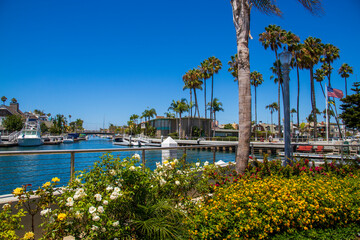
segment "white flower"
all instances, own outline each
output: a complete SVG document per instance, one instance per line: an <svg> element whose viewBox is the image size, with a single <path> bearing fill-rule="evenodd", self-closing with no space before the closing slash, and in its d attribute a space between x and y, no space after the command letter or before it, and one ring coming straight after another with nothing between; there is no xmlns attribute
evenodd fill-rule
<svg viewBox="0 0 360 240"><path fill-rule="evenodd" d="M118 240L118 238L114 238L114 240Z"/></svg>
<svg viewBox="0 0 360 240"><path fill-rule="evenodd" d="M116 175L116 171L113 169L112 169L109 171L110 175L115 176Z"/></svg>
<svg viewBox="0 0 360 240"><path fill-rule="evenodd" d="M164 185L165 183L166 185L166 182L162 177L160 180L160 186Z"/></svg>
<svg viewBox="0 0 360 240"><path fill-rule="evenodd" d="M81 181L78 177L77 179L76 177L75 182L80 183L81 183Z"/></svg>
<svg viewBox="0 0 360 240"><path fill-rule="evenodd" d="M96 211L96 207L92 206L89 208L89 213L91 214L95 212Z"/></svg>
<svg viewBox="0 0 360 240"><path fill-rule="evenodd" d="M51 212L51 209L49 208L47 209L45 209L40 212L40 215L43 216L44 216Z"/></svg>
<svg viewBox="0 0 360 240"><path fill-rule="evenodd" d="M94 196L96 200L97 201L101 201L102 199L101 195L99 194L95 194Z"/></svg>
<svg viewBox="0 0 360 240"><path fill-rule="evenodd" d="M128 161L125 159L123 159L123 162L126 163Z"/></svg>
<svg viewBox="0 0 360 240"><path fill-rule="evenodd" d="M130 171L134 171L135 169L134 165L133 167L132 165L129 169Z"/></svg>
<svg viewBox="0 0 360 240"><path fill-rule="evenodd" d="M7 203L3 205L2 209L4 210L10 208L11 206L11 205Z"/></svg>
<svg viewBox="0 0 360 240"><path fill-rule="evenodd" d="M196 165L198 168L200 166L200 162L197 162Z"/></svg>
<svg viewBox="0 0 360 240"><path fill-rule="evenodd" d="M175 183L176 185L180 185L180 181L176 180Z"/></svg>
<svg viewBox="0 0 360 240"><path fill-rule="evenodd" d="M102 227L101 231L104 233L105 231L106 233L106 228Z"/></svg>
<svg viewBox="0 0 360 240"><path fill-rule="evenodd" d="M208 166L209 164L208 160L207 162L206 160L204 163L204 166Z"/></svg>
<svg viewBox="0 0 360 240"><path fill-rule="evenodd" d="M174 159L173 161L176 165L178 163L178 159Z"/></svg>
<svg viewBox="0 0 360 240"><path fill-rule="evenodd" d="M132 156L132 158L140 160L140 155L136 153Z"/></svg>
<svg viewBox="0 0 360 240"><path fill-rule="evenodd" d="M108 201L106 200L104 200L103 203L104 205L108 205Z"/></svg>
<svg viewBox="0 0 360 240"><path fill-rule="evenodd" d="M108 186L106 189L106 191L110 191L114 188L112 186Z"/></svg>
<svg viewBox="0 0 360 240"><path fill-rule="evenodd" d="M120 192L120 188L119 187L115 187L114 189L114 193L115 192L119 193Z"/></svg>
<svg viewBox="0 0 360 240"><path fill-rule="evenodd" d="M81 211L76 211L75 216L77 219L81 219L82 215L83 214L79 212Z"/></svg>
<svg viewBox="0 0 360 240"><path fill-rule="evenodd" d="M72 197L68 197L67 200L66 206L68 206L72 207L74 203L74 199Z"/></svg>
<svg viewBox="0 0 360 240"><path fill-rule="evenodd" d="M99 213L103 213L104 212L104 208L101 206L99 206L97 210Z"/></svg>
<svg viewBox="0 0 360 240"><path fill-rule="evenodd" d="M92 219L94 221L99 221L100 219L101 218L97 215L94 215Z"/></svg>
<svg viewBox="0 0 360 240"><path fill-rule="evenodd" d="M178 174L181 174L181 171L179 170L178 169L176 173Z"/></svg>
<svg viewBox="0 0 360 240"><path fill-rule="evenodd" d="M119 221L117 221L113 223L112 226L117 227L115 226L119 226Z"/></svg>
<svg viewBox="0 0 360 240"><path fill-rule="evenodd" d="M78 190L77 188L77 192L76 190L74 197L74 200L77 200L84 196L86 196L86 194L84 190L85 189L80 188Z"/></svg>
<svg viewBox="0 0 360 240"><path fill-rule="evenodd" d="M93 224L91 229L94 231L98 230L98 227L94 225Z"/></svg>

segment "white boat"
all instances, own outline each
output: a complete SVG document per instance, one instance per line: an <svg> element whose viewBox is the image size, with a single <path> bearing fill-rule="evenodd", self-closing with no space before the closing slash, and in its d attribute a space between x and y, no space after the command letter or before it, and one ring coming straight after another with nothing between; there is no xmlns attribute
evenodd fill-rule
<svg viewBox="0 0 360 240"><path fill-rule="evenodd" d="M64 144L69 143L74 143L74 138L70 136L64 136L63 141L62 141Z"/></svg>
<svg viewBox="0 0 360 240"><path fill-rule="evenodd" d="M17 139L18 145L21 146L39 146L43 144L43 142L41 138L41 134L40 125L37 119L27 119L24 126L19 135Z"/></svg>

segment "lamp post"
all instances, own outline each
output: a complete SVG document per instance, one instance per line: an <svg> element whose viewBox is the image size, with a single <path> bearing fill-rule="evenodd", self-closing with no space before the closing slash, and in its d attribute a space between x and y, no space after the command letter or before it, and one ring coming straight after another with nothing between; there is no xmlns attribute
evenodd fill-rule
<svg viewBox="0 0 360 240"><path fill-rule="evenodd" d="M290 126L290 108L289 87L289 80L290 64L292 56L291 53L286 50L279 54L279 55L281 66L283 81L282 86L283 84L283 93L284 115L284 140L285 158L284 165L287 165L291 163L292 155L291 149Z"/></svg>

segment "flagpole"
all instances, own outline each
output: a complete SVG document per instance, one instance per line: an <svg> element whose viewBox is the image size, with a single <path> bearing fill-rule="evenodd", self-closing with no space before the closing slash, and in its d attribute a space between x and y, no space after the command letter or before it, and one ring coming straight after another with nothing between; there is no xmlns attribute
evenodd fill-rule
<svg viewBox="0 0 360 240"><path fill-rule="evenodd" d="M329 124L328 119L328 90L325 82L326 97L325 95L326 109L326 139L328 143L329 139L329 133L328 131L329 129L328 122Z"/></svg>

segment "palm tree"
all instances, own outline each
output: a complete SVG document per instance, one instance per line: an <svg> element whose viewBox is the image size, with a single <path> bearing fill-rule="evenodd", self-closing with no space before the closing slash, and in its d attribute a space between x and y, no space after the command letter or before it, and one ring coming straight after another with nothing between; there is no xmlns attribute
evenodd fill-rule
<svg viewBox="0 0 360 240"><path fill-rule="evenodd" d="M250 79L250 67L248 42L250 31L250 11L251 7L255 7L260 11L266 14L272 14L280 16L281 12L275 4L275 2L270 0L230 0L233 14L233 20L236 32L238 61L238 85L239 93L238 91L239 105L239 138L236 159L236 171L243 173L248 164L250 144L251 128L251 102ZM321 10L321 0L298 0L305 8L314 13Z"/></svg>
<svg viewBox="0 0 360 240"><path fill-rule="evenodd" d="M5 106L5 103L7 99L7 97L3 96L2 95L1 100Z"/></svg>
<svg viewBox="0 0 360 240"><path fill-rule="evenodd" d="M300 101L300 81L299 72L300 68L301 70L303 69L302 60L303 56L301 53L302 44L300 43L296 44L292 47L292 52L294 56L297 73L297 112L297 125L299 128L300 121L300 116L299 118L300 111L299 113Z"/></svg>
<svg viewBox="0 0 360 240"><path fill-rule="evenodd" d="M274 111L278 111L279 108L277 103L275 102L273 102L273 103L266 106L265 108L270 110L271 116L271 126L273 126L273 115L272 115Z"/></svg>
<svg viewBox="0 0 360 240"><path fill-rule="evenodd" d="M252 71L250 75L250 82L253 87L254 85L255 95L255 124L257 124L257 107L256 88L264 82L263 77L261 73L256 71Z"/></svg>
<svg viewBox="0 0 360 240"><path fill-rule="evenodd" d="M210 75L212 79L211 92L211 103L213 103L213 92L214 78L214 74L217 74L221 68L222 66L222 64L220 60L213 56L208 58L209 63L209 67L208 71L209 77ZM212 115L213 111L213 106L211 106L210 114L210 118L213 119Z"/></svg>
<svg viewBox="0 0 360 240"><path fill-rule="evenodd" d="M301 50L304 55L303 56L304 61L303 63L305 68L310 70L311 95L311 101L313 113L314 123L314 138L317 138L317 117L315 112L316 110L316 102L315 93L314 78L313 69L314 67L319 61L323 51L323 44L322 44L320 39L311 37L308 37L304 42L303 47Z"/></svg>
<svg viewBox="0 0 360 240"><path fill-rule="evenodd" d="M216 112L223 111L225 110L221 107L224 105L220 102L218 98L214 98L214 100L212 104L211 103L210 101L207 105L210 111L211 105L213 109L211 110L213 110L214 122L216 121Z"/></svg>
<svg viewBox="0 0 360 240"><path fill-rule="evenodd" d="M281 119L280 108L281 104L280 102L281 100L280 89L281 91L280 87L283 82L281 69L280 66L281 65L279 60L278 60L274 62L272 67L270 68L272 72L274 75L271 76L270 79L274 79L274 84L278 83L278 133L280 137L281 135ZM277 75L279 77L274 77L275 74L275 76Z"/></svg>
<svg viewBox="0 0 360 240"><path fill-rule="evenodd" d="M201 72L201 78L203 79L204 87L204 102L205 108L204 106L205 112L205 118L207 118L207 114L206 99L206 92L207 94L206 87L206 80L210 78L210 61L207 59L203 61L199 67L199 68Z"/></svg>
<svg viewBox="0 0 360 240"><path fill-rule="evenodd" d="M179 101L178 99L177 101L173 100L168 110L172 110L173 111L177 114L179 114L179 122L177 130L179 137L180 139L182 135L181 132L181 127L182 117L182 113L187 112L189 109L189 105L187 104L187 100L184 98L183 98Z"/></svg>
<svg viewBox="0 0 360 240"><path fill-rule="evenodd" d="M156 110L153 108L151 108L148 113L149 115L149 121L150 119L151 118L155 118L153 117L157 116Z"/></svg>
<svg viewBox="0 0 360 240"><path fill-rule="evenodd" d="M17 103L17 99L16 98L12 98L11 101L13 103Z"/></svg>
<svg viewBox="0 0 360 240"><path fill-rule="evenodd" d="M132 114L130 117L131 122L132 121L137 125L139 117L140 116L136 114Z"/></svg>
<svg viewBox="0 0 360 240"><path fill-rule="evenodd" d="M324 87L323 89L322 81L325 79L326 74L325 76L325 70L322 68L319 69L318 68L314 74L314 79L318 82L319 82L320 85L323 93L325 97Z"/></svg>
<svg viewBox="0 0 360 240"><path fill-rule="evenodd" d="M228 72L230 72L234 78L234 81L237 82L238 82L238 55L236 54L233 56L231 56L231 61L228 62L229 67Z"/></svg>
<svg viewBox="0 0 360 240"><path fill-rule="evenodd" d="M324 65L324 69L328 71L326 71L326 75L328 78L328 83L331 88L331 80L330 82L331 71L333 68L331 67L331 63L333 63L333 61L339 58L340 58L339 51L341 51L337 47L333 45L328 43L323 46L323 58L319 59L322 60L320 61L327 64L328 65ZM328 67L325 66L329 65L328 66Z"/></svg>
<svg viewBox="0 0 360 240"><path fill-rule="evenodd" d="M346 79L351 75L349 74L353 74L353 68L346 63L343 63L338 71L338 73L339 73L341 77L345 79L345 85L346 97L347 95L347 83Z"/></svg>
<svg viewBox="0 0 360 240"><path fill-rule="evenodd" d="M196 111L197 109L199 119L200 117L200 116L198 104L197 100L196 89L202 90L202 85L203 83L201 79L201 71L198 69L192 69L188 71L183 77L184 82L186 82L185 84L189 86L189 88L193 89L194 93L195 103L195 112L194 116L196 115Z"/></svg>

